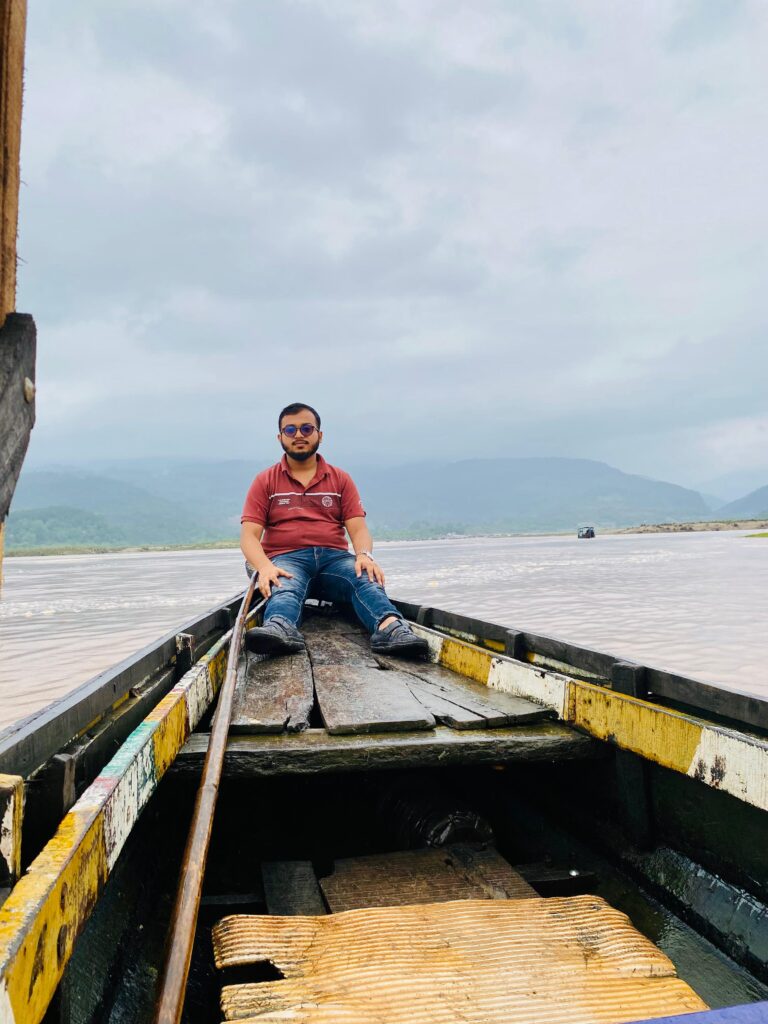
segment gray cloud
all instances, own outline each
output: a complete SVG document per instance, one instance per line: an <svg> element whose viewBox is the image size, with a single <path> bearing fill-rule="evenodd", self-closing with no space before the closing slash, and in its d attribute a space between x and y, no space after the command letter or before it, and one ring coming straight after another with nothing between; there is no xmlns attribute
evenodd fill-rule
<svg viewBox="0 0 768 1024"><path fill-rule="evenodd" d="M42 0L30 8L22 175L20 307L36 314L40 330L39 418L31 451L32 461L148 454L249 455L272 436L275 409L300 394L322 408L336 457L394 462L440 455L559 454L606 458L623 468L690 482L733 469L768 464L765 453L766 314L762 294L768 270L765 115L768 81L762 58L768 29L757 0L748 0L715 17L712 4L547 4L394 2L385 6L350 0L277 0L273 3L139 0L59 5Z"/></svg>

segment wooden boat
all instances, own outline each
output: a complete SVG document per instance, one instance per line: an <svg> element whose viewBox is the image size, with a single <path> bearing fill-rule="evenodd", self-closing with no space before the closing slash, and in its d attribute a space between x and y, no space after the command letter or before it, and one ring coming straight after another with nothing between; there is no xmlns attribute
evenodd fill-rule
<svg viewBox="0 0 768 1024"><path fill-rule="evenodd" d="M184 1020L320 1021L616 1021L660 1019L695 1011L695 1022L768 1020L768 702L550 638L399 601L400 610L430 642L431 662L410 663L374 657L345 609L307 608L308 655L268 661L242 655L187 989ZM211 712L224 675L236 601L221 605L0 735L3 894L0 898L0 1023L152 1021L166 935L194 794L210 736Z"/></svg>

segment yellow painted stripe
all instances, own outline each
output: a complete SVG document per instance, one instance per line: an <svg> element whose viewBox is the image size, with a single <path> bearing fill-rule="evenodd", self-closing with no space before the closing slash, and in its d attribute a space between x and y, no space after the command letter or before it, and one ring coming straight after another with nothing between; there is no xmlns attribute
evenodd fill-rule
<svg viewBox="0 0 768 1024"><path fill-rule="evenodd" d="M678 772L687 773L701 739L703 723L684 715L639 699L616 693L596 685L572 680L569 689L569 706L567 720L598 739L605 740Z"/></svg>
<svg viewBox="0 0 768 1024"><path fill-rule="evenodd" d="M155 771L157 782L163 776L186 740L189 733L187 698L185 691L174 688L155 708L146 718L145 722L157 722L157 727L152 736Z"/></svg>
<svg viewBox="0 0 768 1024"><path fill-rule="evenodd" d="M4 904L0 918L0 961L4 966L2 977L6 1001L17 1024L34 1024L41 1020L60 980L83 922L92 909L107 875L102 818L98 816L80 813L73 810L63 820L57 833Z"/></svg>
<svg viewBox="0 0 768 1024"><path fill-rule="evenodd" d="M443 642L439 657L440 663L445 667L465 676L486 684L494 657L491 653L483 649L452 638L445 638Z"/></svg>

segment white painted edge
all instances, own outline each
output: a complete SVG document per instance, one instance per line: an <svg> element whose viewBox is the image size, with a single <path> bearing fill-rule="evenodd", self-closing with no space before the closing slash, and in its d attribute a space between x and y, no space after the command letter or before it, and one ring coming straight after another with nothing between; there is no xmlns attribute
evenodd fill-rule
<svg viewBox="0 0 768 1024"><path fill-rule="evenodd" d="M488 687L515 696L523 697L554 709L561 720L566 720L568 689L570 681L567 677L530 666L512 659L493 658L487 682Z"/></svg>
<svg viewBox="0 0 768 1024"><path fill-rule="evenodd" d="M768 810L768 745L754 738L741 735L719 728L704 726L687 774L704 782L710 787L722 790L745 802L764 810Z"/></svg>
<svg viewBox="0 0 768 1024"><path fill-rule="evenodd" d="M6 806L0 825L0 856L13 872L14 858L14 822L16 803L19 797L18 789L15 788Z"/></svg>
<svg viewBox="0 0 768 1024"><path fill-rule="evenodd" d="M142 745L137 751L132 761L104 803L104 821L103 825L105 849L108 871L111 872L127 839L141 812L157 786L157 781L153 753L153 745L151 741Z"/></svg>
<svg viewBox="0 0 768 1024"><path fill-rule="evenodd" d="M3 979L0 985L0 1024L16 1024L16 1020L7 989L7 980Z"/></svg>
<svg viewBox="0 0 768 1024"><path fill-rule="evenodd" d="M429 652L430 662L439 663L440 657L445 639L442 635L428 628L416 623L410 623L412 629L415 634L426 640L429 646Z"/></svg>

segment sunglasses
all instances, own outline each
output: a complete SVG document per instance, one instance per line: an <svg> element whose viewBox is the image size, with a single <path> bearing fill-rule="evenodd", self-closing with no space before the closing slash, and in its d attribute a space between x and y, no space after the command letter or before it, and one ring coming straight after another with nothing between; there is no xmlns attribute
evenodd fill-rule
<svg viewBox="0 0 768 1024"><path fill-rule="evenodd" d="M308 423L304 423L298 426L291 424L287 425L281 429L281 433L290 438L294 438L298 434L305 438L309 438L318 429L315 425Z"/></svg>

